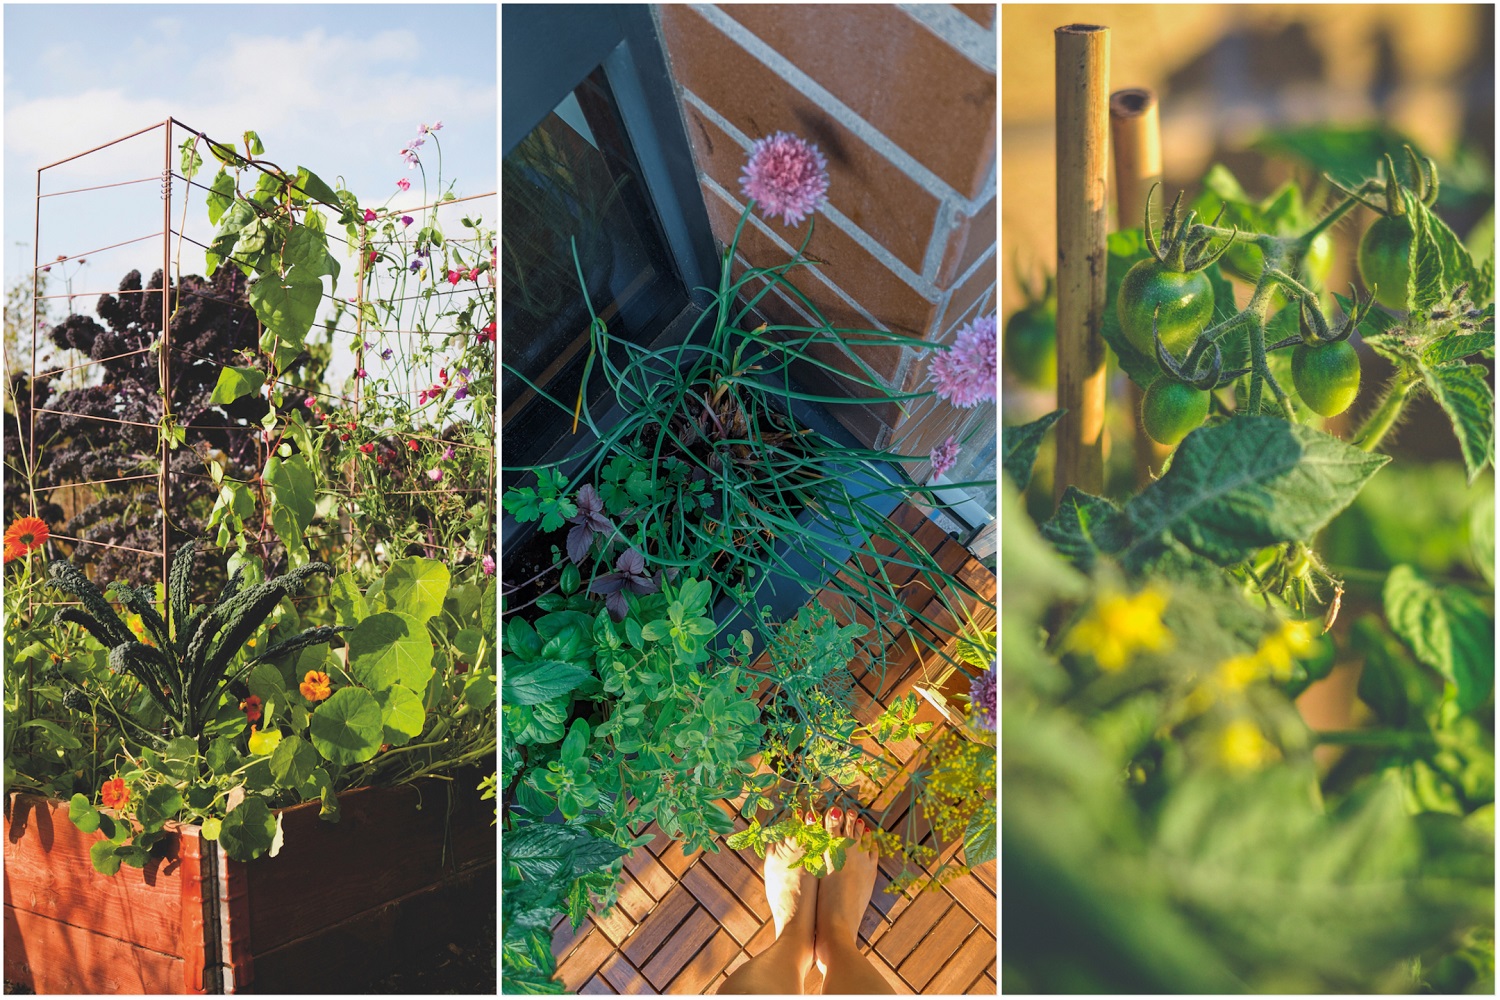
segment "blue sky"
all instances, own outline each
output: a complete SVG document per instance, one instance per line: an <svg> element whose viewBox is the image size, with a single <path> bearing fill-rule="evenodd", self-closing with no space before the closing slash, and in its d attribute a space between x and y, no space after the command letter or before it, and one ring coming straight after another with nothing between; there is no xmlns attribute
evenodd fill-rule
<svg viewBox="0 0 1500 1000"><path fill-rule="evenodd" d="M332 183L338 176L369 205L420 206L420 174L408 171L398 154L421 124L442 120L443 178L457 178L459 197L498 189L496 6L481 4L76 5L71 3L4 6L4 276L6 288L30 272L37 167L170 117L231 142L249 128L259 132L267 158L285 167L307 166ZM161 230L160 184L152 182L43 201L42 256L73 254ZM125 181L160 174L163 137L159 131L44 174L43 191ZM148 274L160 257L160 243L148 242L98 254L73 277L74 291L109 291L132 266ZM187 235L201 239L209 228L199 192L188 208ZM183 250L182 271L202 273L202 254L189 244ZM469 208L495 223L494 199ZM395 181L404 176L415 185L407 195L396 192ZM431 184L435 167L429 142L424 159Z"/></svg>

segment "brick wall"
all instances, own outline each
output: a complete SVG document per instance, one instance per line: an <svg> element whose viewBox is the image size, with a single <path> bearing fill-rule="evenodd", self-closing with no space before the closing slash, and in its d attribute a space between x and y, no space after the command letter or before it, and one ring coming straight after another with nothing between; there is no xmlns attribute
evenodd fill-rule
<svg viewBox="0 0 1500 1000"><path fill-rule="evenodd" d="M835 326L885 330L919 341L950 342L962 324L994 310L996 217L996 81L995 6L983 4L839 5L807 4L659 5L657 17L696 158L701 188L717 240L727 245L745 203L738 180L752 141L783 129L817 143L829 161L830 189L807 253L827 263L792 275L797 285ZM832 408L867 445L924 455L951 433L970 437L951 480L993 464L995 413L991 405L960 411L932 397L909 404L904 414L895 404ZM807 230L756 216L740 239L740 266L766 266L785 261ZM927 356L910 349L884 346L855 349L886 386L905 392L926 389ZM810 318L779 290L764 300L763 313L774 322L806 324ZM824 357L846 372L860 370L848 357ZM919 482L929 471L925 464L907 467ZM839 390L849 395L860 387L843 382Z"/></svg>

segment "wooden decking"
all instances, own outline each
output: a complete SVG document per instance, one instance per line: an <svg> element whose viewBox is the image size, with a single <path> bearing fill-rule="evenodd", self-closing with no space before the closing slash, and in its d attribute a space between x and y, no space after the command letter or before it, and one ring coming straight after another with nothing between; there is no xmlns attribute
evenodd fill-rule
<svg viewBox="0 0 1500 1000"><path fill-rule="evenodd" d="M728 973L769 946L775 934L765 897L761 861L753 851L685 854L652 824L655 839L628 856L618 904L608 918L591 914L576 932L562 917L554 929L553 950L558 962L558 978L571 992L634 994L715 994ZM860 931L860 947L897 993L911 994L996 994L996 874L993 860L935 889L885 893L900 864L882 857L874 898ZM920 815L911 815L909 774L921 756L914 740L886 747L905 766L885 781L847 790L846 808L857 802L868 822L883 817L883 826L939 850L929 826ZM945 569L957 574L986 600L973 614L985 626L994 621L995 577L913 507L903 507L892 517L918 539ZM865 722L924 678L923 663L911 641L900 641L905 657L894 656L883 682L856 666L858 715ZM912 583L902 593L904 603L935 620L945 620L925 584ZM951 728L941 712L924 700L917 719L937 723L921 742L931 743ZM959 844L950 844L927 869L933 871L957 852ZM807 993L820 992L820 978L815 969L804 987ZM746 827L733 803L724 803L740 830Z"/></svg>

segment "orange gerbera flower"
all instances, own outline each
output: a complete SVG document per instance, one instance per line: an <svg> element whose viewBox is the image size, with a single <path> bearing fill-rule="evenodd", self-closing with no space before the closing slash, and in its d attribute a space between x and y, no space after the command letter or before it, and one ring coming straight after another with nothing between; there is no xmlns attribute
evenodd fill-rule
<svg viewBox="0 0 1500 1000"><path fill-rule="evenodd" d="M319 671L308 671L299 687L301 694L310 701L320 701L328 698L331 694L331 687L329 678L327 674Z"/></svg>
<svg viewBox="0 0 1500 1000"><path fill-rule="evenodd" d="M7 562L41 548L48 541L49 531L46 521L33 517L22 517L13 523L4 533L4 561Z"/></svg>
<svg viewBox="0 0 1500 1000"><path fill-rule="evenodd" d="M101 791L101 802L107 808L117 809L123 807L129 800L130 794L123 779L118 777L104 782Z"/></svg>

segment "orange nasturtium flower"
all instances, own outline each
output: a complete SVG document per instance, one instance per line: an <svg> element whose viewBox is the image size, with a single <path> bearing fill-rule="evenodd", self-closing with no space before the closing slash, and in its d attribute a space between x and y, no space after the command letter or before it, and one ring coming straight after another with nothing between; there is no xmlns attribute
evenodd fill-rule
<svg viewBox="0 0 1500 1000"><path fill-rule="evenodd" d="M37 550L45 544L49 536L49 530L45 521L34 517L22 517L13 523L4 533L4 562L8 562Z"/></svg>
<svg viewBox="0 0 1500 1000"><path fill-rule="evenodd" d="M310 701L320 701L328 698L331 694L331 687L329 678L326 673L317 671L308 671L299 687L301 694Z"/></svg>
<svg viewBox="0 0 1500 1000"><path fill-rule="evenodd" d="M103 805L108 808L117 809L123 807L129 800L130 794L123 778L116 777L103 783L101 791L101 800Z"/></svg>

